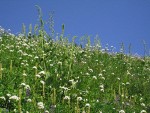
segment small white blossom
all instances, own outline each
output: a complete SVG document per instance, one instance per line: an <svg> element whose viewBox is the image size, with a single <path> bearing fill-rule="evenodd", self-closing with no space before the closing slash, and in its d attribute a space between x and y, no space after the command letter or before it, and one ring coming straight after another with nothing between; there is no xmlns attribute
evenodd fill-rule
<svg viewBox="0 0 150 113"><path fill-rule="evenodd" d="M9 97L12 95L10 94L5 94Z"/></svg>
<svg viewBox="0 0 150 113"><path fill-rule="evenodd" d="M37 103L38 109L44 109L44 105L43 102L39 102Z"/></svg>
<svg viewBox="0 0 150 113"><path fill-rule="evenodd" d="M42 83L44 86L45 82L41 80L40 83Z"/></svg>
<svg viewBox="0 0 150 113"><path fill-rule="evenodd" d="M139 113L147 113L146 110L143 110Z"/></svg>
<svg viewBox="0 0 150 113"><path fill-rule="evenodd" d="M119 113L125 113L125 111L124 110L120 110Z"/></svg>
<svg viewBox="0 0 150 113"><path fill-rule="evenodd" d="M143 103L141 103L141 106L145 107L145 104Z"/></svg>
<svg viewBox="0 0 150 113"><path fill-rule="evenodd" d="M35 66L33 66L33 69L37 69L37 67Z"/></svg>
<svg viewBox="0 0 150 113"><path fill-rule="evenodd" d="M42 77L38 74L34 75L38 78Z"/></svg>
<svg viewBox="0 0 150 113"><path fill-rule="evenodd" d="M45 75L45 71L41 71L40 73L39 71L39 75Z"/></svg>
<svg viewBox="0 0 150 113"><path fill-rule="evenodd" d="M49 113L49 111L47 110L43 113Z"/></svg>
<svg viewBox="0 0 150 113"><path fill-rule="evenodd" d="M90 104L88 103L86 103L85 107L90 107Z"/></svg>
<svg viewBox="0 0 150 113"><path fill-rule="evenodd" d="M0 99L5 100L7 99L3 96L1 97L0 98Z"/></svg>
<svg viewBox="0 0 150 113"><path fill-rule="evenodd" d="M96 80L98 78L96 76L92 76L94 77L92 78Z"/></svg>
<svg viewBox="0 0 150 113"><path fill-rule="evenodd" d="M31 99L27 99L27 102L31 102L32 100Z"/></svg>
<svg viewBox="0 0 150 113"><path fill-rule="evenodd" d="M25 89L30 89L30 87L31 86L27 85L26 84Z"/></svg>
<svg viewBox="0 0 150 113"><path fill-rule="evenodd" d="M25 86L26 84L25 83L21 83L21 86Z"/></svg>
<svg viewBox="0 0 150 113"><path fill-rule="evenodd" d="M23 76L27 76L27 74L25 73L23 73Z"/></svg>
<svg viewBox="0 0 150 113"><path fill-rule="evenodd" d="M82 100L82 97L77 97L77 100L80 101Z"/></svg>
<svg viewBox="0 0 150 113"><path fill-rule="evenodd" d="M69 96L65 96L64 99L65 100L70 100L70 97Z"/></svg>
<svg viewBox="0 0 150 113"><path fill-rule="evenodd" d="M17 100L18 102L19 98L20 97L13 95L15 96L12 96L8 99L13 100Z"/></svg>

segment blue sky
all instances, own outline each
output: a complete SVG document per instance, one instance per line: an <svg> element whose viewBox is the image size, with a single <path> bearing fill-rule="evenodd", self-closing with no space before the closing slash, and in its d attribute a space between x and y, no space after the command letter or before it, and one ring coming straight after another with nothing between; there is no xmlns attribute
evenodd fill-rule
<svg viewBox="0 0 150 113"><path fill-rule="evenodd" d="M124 43L126 52L128 51L128 47L131 42L131 51L133 54L137 53L143 56L144 50L142 39L146 42L147 46L147 53L149 53L150 43L150 0L1 0L0 5L0 25L6 29L11 29L11 32L15 34L15 33L20 32L22 27L22 23L24 23L28 29L29 24L35 25L34 24L38 23L38 14L35 5L39 5L42 9L43 15L44 20L48 21L49 12L54 10L55 33L61 33L61 25L65 23L65 34L70 40L73 35L78 36L78 40L82 35L87 35L91 36L91 41L93 42L94 37L98 34L100 38L103 48L107 43L109 46L113 46L117 48L116 51L120 48L120 43Z"/></svg>

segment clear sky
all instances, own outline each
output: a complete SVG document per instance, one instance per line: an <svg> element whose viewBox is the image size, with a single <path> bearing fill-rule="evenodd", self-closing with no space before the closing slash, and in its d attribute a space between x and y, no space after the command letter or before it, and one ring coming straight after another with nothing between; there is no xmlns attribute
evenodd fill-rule
<svg viewBox="0 0 150 113"><path fill-rule="evenodd" d="M131 50L133 54L137 53L143 56L144 50L142 39L146 42L148 50L150 47L150 0L0 0L0 25L6 29L11 29L11 32L14 33L21 32L22 24L23 22L28 28L29 24L33 25L37 23L38 15L35 5L39 5L42 9L43 15L44 20L48 20L49 12L54 10L55 33L61 33L61 26L64 22L65 26L65 35L71 39L73 35L80 37L84 35L90 35L92 41L97 34L99 35L103 48L107 43L109 46L113 46L119 49L120 47L120 43L124 42L126 52L128 51L128 47L131 42Z"/></svg>

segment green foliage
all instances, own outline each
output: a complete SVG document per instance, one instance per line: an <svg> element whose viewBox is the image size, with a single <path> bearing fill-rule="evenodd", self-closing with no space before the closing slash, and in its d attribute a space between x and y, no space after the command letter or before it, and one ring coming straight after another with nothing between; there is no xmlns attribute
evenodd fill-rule
<svg viewBox="0 0 150 113"><path fill-rule="evenodd" d="M54 40L46 40L51 38L44 30L44 23L42 19L41 9L37 6L40 22L40 28L38 32L38 25L34 25L34 37L31 35L27 37L24 23L22 31L23 35L16 36L10 35L3 35L0 38L0 104L0 112L21 112L41 113L45 112L56 113L78 113L82 112L91 113L96 113L100 112L113 113L124 111L128 113L133 112L140 112L144 110L150 113L150 58L148 57L143 58L129 55L129 56L124 54L124 46L122 43L121 46L120 53L110 53L106 50L102 50L98 36L95 39L95 45L91 47L90 37L86 36L81 39L86 46L82 48L74 44L75 36L70 44L64 37L64 31L65 27L63 23L62 28L62 35L56 37L61 40L52 41ZM32 24L29 27L30 32L32 32Z"/></svg>

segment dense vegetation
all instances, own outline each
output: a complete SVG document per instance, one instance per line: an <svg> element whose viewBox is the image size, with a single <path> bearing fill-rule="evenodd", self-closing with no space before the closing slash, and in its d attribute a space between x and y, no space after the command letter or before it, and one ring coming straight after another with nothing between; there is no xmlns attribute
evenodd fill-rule
<svg viewBox="0 0 150 113"><path fill-rule="evenodd" d="M64 35L57 36L56 40L51 39L41 28L38 34L31 34L30 32L28 36L21 34L17 36L10 34L2 33L0 39L0 112L21 113L68 113L119 113L150 113L150 57L145 57L141 58L136 56L126 55L122 52L118 53L110 53L105 50L101 50L101 45L97 43L92 47L89 40L84 48L75 45L74 42L75 36L71 44L62 36Z"/></svg>

